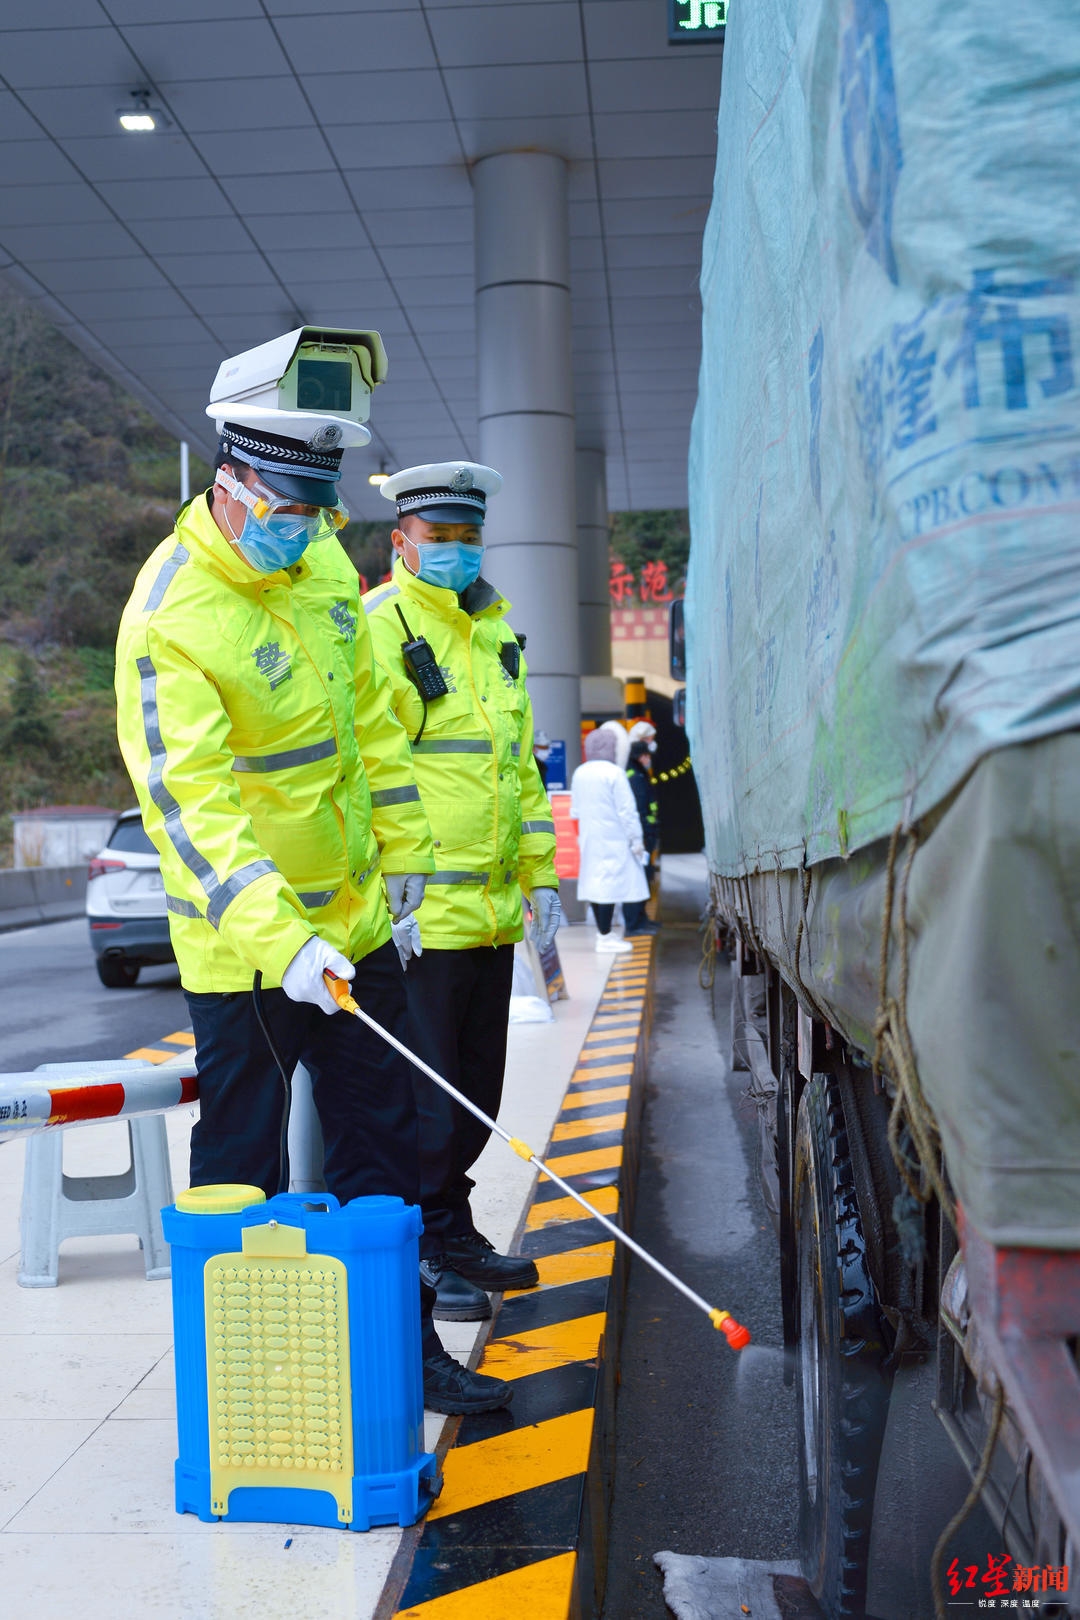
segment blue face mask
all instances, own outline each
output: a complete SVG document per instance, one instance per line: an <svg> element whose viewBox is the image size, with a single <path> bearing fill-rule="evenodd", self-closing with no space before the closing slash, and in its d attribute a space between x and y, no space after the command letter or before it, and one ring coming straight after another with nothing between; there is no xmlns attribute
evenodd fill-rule
<svg viewBox="0 0 1080 1620"><path fill-rule="evenodd" d="M456 541L417 543L416 548L419 560L418 577L426 583L462 592L479 576L484 550L483 546Z"/></svg>
<svg viewBox="0 0 1080 1620"><path fill-rule="evenodd" d="M288 568L298 561L322 524L321 514L311 517L296 515L273 515L260 522L248 511L241 534L235 538L235 543L249 564L260 573L269 574Z"/></svg>

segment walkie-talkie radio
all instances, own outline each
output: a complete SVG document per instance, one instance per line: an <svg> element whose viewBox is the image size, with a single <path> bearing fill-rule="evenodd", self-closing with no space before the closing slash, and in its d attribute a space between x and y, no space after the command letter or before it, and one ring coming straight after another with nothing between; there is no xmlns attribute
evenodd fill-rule
<svg viewBox="0 0 1080 1620"><path fill-rule="evenodd" d="M395 603L395 609L401 622L407 638L401 645L402 654L407 672L425 703L449 694L449 689L429 642L424 637L414 638L400 607Z"/></svg>
<svg viewBox="0 0 1080 1620"><path fill-rule="evenodd" d="M521 648L517 639L502 640L499 650L500 660L505 671L512 681L517 681L520 672L521 660Z"/></svg>

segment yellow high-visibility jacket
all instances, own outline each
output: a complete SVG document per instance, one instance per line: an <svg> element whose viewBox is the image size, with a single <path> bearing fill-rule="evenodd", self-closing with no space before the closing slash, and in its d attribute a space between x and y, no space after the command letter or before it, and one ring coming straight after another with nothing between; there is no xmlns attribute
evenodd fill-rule
<svg viewBox="0 0 1080 1620"><path fill-rule="evenodd" d="M293 567L265 577L249 568L221 535L203 494L179 513L174 532L144 564L122 618L115 659L119 741L150 837L160 851L172 939L184 987L193 992L249 990L257 967L270 988L313 933L355 961L385 943L391 932L380 872L429 872L434 867L429 829L416 786L406 734L390 709L390 686L374 664L355 571L336 539L316 541Z"/></svg>
<svg viewBox="0 0 1080 1620"><path fill-rule="evenodd" d="M429 880L418 918L423 944L441 950L511 943L523 937L521 890L557 885L553 815L533 757L533 716L526 688L524 656L515 679L503 665L499 648L518 645L505 617L510 605L482 578L469 587L461 607L456 591L422 582L398 558L390 581L368 592L363 599L376 660L392 684L394 710L413 740L412 754L416 778L432 830L436 871ZM426 721L421 697L407 673L400 648L407 637L396 609L401 609L413 637L426 636L451 691L428 703Z"/></svg>

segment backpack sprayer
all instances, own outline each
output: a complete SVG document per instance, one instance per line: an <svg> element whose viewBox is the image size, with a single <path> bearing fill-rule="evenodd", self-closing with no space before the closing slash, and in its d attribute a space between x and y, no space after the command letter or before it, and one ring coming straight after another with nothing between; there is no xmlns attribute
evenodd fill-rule
<svg viewBox="0 0 1080 1620"><path fill-rule="evenodd" d="M511 1148L518 1156L544 1174L606 1229L612 1236L629 1249L709 1317L714 1327L724 1334L732 1350L742 1350L750 1341L751 1333L727 1312L711 1305L603 1214L555 1172L521 1139L510 1134L361 1008L350 993L350 982L325 971L324 978L331 995L342 1010L357 1017Z"/></svg>

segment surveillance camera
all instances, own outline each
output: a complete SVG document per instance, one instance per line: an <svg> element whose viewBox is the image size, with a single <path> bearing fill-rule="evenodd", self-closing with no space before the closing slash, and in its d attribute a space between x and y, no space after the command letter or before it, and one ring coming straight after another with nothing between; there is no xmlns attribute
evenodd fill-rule
<svg viewBox="0 0 1080 1620"><path fill-rule="evenodd" d="M387 359L380 335L373 331L304 326L222 362L210 392L206 414L217 421L219 432L225 420L307 441L316 431L338 429L335 442L343 448L368 443L371 434L364 425L369 417L371 392L387 375Z"/></svg>

